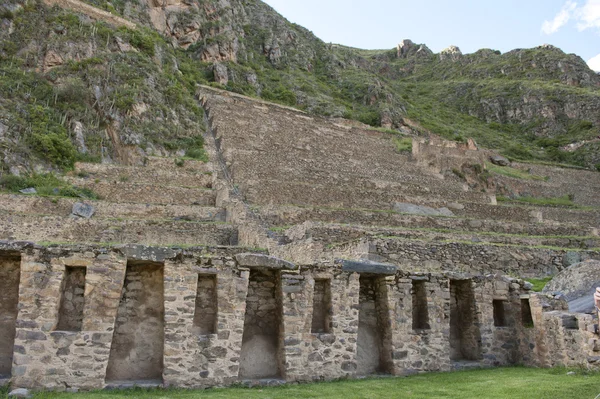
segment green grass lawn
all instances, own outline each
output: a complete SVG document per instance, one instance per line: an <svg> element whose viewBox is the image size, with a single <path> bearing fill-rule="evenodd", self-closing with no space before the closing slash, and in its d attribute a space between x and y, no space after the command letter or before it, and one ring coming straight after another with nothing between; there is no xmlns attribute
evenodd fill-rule
<svg viewBox="0 0 600 399"><path fill-rule="evenodd" d="M77 399L152 398L161 399L190 399L194 398L221 399L239 398L250 399L334 398L350 399L355 398L404 398L419 399L423 398L490 399L520 398L527 399L594 399L600 392L600 374L578 371L573 375L567 375L566 369L535 369L517 367L449 373L436 373L419 375L406 378L386 378L297 385L293 384L281 387L247 389L243 388L212 389L203 391L195 390L145 390L137 389L125 391L102 391L76 394L56 393L37 393L34 398L54 399L58 398Z"/></svg>

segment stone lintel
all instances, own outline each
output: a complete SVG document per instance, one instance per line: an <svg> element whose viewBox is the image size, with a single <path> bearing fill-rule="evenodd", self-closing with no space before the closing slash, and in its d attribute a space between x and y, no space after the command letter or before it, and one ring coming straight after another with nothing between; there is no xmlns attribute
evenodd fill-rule
<svg viewBox="0 0 600 399"><path fill-rule="evenodd" d="M398 269L396 265L387 264L374 262L366 260L358 261L342 260L342 271L346 272L385 275L395 275Z"/></svg>
<svg viewBox="0 0 600 399"><path fill-rule="evenodd" d="M175 250L171 248L159 247L153 247L141 245L124 245L116 247L127 259L134 260L140 260L158 262L163 262L168 259L173 259L182 251Z"/></svg>
<svg viewBox="0 0 600 399"><path fill-rule="evenodd" d="M236 261L238 262L241 267L254 268L263 268L277 270L297 270L298 266L295 264L275 257L262 254L250 253L243 253L235 256Z"/></svg>

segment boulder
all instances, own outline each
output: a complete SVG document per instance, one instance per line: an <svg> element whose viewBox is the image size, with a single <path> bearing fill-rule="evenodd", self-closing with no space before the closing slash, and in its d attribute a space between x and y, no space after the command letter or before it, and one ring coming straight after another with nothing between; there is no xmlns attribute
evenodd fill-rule
<svg viewBox="0 0 600 399"><path fill-rule="evenodd" d="M568 303L569 307L569 311L580 313L593 313L595 309L593 297L596 288L600 286L600 261L594 260L589 260L573 265L556 275L544 288L543 293L550 294L555 296L562 295Z"/></svg>
<svg viewBox="0 0 600 399"><path fill-rule="evenodd" d="M415 214L431 216L454 216L454 213L449 209L444 207L437 209L431 207L423 206L416 205L407 203L394 203L394 211L401 213Z"/></svg>
<svg viewBox="0 0 600 399"><path fill-rule="evenodd" d="M499 155L494 155L489 158L492 163L499 166L509 166L511 163L508 159Z"/></svg>
<svg viewBox="0 0 600 399"><path fill-rule="evenodd" d="M37 194L37 190L34 188L32 187L24 189L18 191L21 193L24 194Z"/></svg>
<svg viewBox="0 0 600 399"><path fill-rule="evenodd" d="M439 57L441 61L447 60L454 61L458 61L462 56L463 55L459 47L453 45L445 49L440 52Z"/></svg>
<svg viewBox="0 0 600 399"><path fill-rule="evenodd" d="M91 205L79 202L73 204L72 211L72 215L78 217L89 219L92 217L95 212L95 208Z"/></svg>
<svg viewBox="0 0 600 399"><path fill-rule="evenodd" d="M397 45L397 57L400 58L418 57L425 58L430 56L434 53L424 44L416 44L410 40L406 39Z"/></svg>
<svg viewBox="0 0 600 399"><path fill-rule="evenodd" d="M229 80L228 75L228 67L220 63L215 63L213 66L213 70L214 78L215 82L216 82L223 85L227 85Z"/></svg>
<svg viewBox="0 0 600 399"><path fill-rule="evenodd" d="M8 398L30 398L33 396L32 395L28 389L22 388L12 390L9 394L8 392Z"/></svg>

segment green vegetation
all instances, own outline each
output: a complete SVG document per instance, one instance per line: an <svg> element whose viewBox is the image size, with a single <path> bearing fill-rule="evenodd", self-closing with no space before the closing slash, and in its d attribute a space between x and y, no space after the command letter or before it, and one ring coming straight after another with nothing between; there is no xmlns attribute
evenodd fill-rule
<svg viewBox="0 0 600 399"><path fill-rule="evenodd" d="M93 199L98 199L98 197L92 190L85 188L80 188L70 185L53 174L49 173L47 174L35 174L28 176L23 176L6 175L0 178L0 189L10 192L17 193L21 190L28 188L36 188L37 195L46 196L52 196L69 197Z"/></svg>
<svg viewBox="0 0 600 399"><path fill-rule="evenodd" d="M148 15L144 7L131 6L126 9L127 1L85 0L97 7L137 21L140 27L134 30L81 20L76 14L54 7L41 11L33 3L14 13L0 5L0 15L14 22L14 31L10 36L0 33L0 96L3 100L0 118L17 140L7 150L22 157L67 170L79 159L98 161L103 153L112 154L112 144L105 137L106 127L118 119L120 134L125 144L134 144L152 153L154 147L171 151L186 150L186 157L206 160L202 142L189 143L204 127L202 111L193 97L197 84L209 84L231 91L299 108L313 114L354 119L375 127L388 124L421 135L432 133L461 142L472 136L482 147L496 149L511 159L576 165L591 168L600 167L600 142L591 142L570 153L561 149L568 144L590 140L600 134L600 127L595 123L600 96L592 81L571 86L569 79L589 70L581 60L556 49L528 49L501 54L497 51L485 50L464 56L459 61L440 60L438 56L397 58L394 50L364 50L324 43L306 29L288 22L259 2L243 3L247 16L243 22L219 5L209 18L202 9L178 15L178 30L198 23L203 39L185 49L174 49L169 40L147 27ZM224 62L230 78L225 87L214 82L213 63L205 62L207 46L217 44L229 49L233 40L238 40L237 62ZM547 119L534 110L546 107L562 111L566 102L578 110L576 117L560 113ZM87 154L79 153L75 145L74 125L77 121L84 125ZM64 56L64 63L46 70L42 67L47 49ZM495 173L536 180L541 177L506 169ZM271 42L285 37L277 54L270 54L267 49ZM399 152L409 151L408 138L396 141ZM70 53L86 54L91 47L94 52L87 58L74 60ZM48 38L43 48L34 47L40 37ZM122 43L130 45L136 51L121 51ZM568 76L557 65L568 65ZM545 65L549 67L534 68L530 65Z"/></svg>
<svg viewBox="0 0 600 399"><path fill-rule="evenodd" d="M184 52L175 49L154 30L142 27L135 30L124 28L115 29L103 23L82 22L76 14L54 7L40 12L41 6L25 7L13 15L14 31L10 36L0 35L0 122L7 126L12 139L4 142L4 150L37 164L41 163L55 169L70 170L76 161L99 162L103 153L112 155L112 142L106 139L106 128L118 120L118 131L124 144L135 144L145 149L161 148L169 151L188 150L186 156L196 159L205 159L202 141L190 136L204 130L203 113L194 97L195 84L209 81L197 72L186 76L185 72L202 69L202 64L191 60ZM44 53L51 50L65 58L63 63L46 70L39 67L44 63ZM75 127L78 123L82 127L87 151L80 152L76 146ZM43 49L20 50L21 43L37 43L39 37L49 37ZM91 47L95 50L93 56L76 61L70 57L69 53L86 54ZM118 43L129 43L136 51L120 52ZM0 172L8 170L4 157L0 157ZM125 2L110 2L121 11Z"/></svg>
<svg viewBox="0 0 600 399"><path fill-rule="evenodd" d="M388 378L357 380L263 388L223 388L206 390L136 389L121 391L102 391L72 394L66 393L36 393L33 399L100 399L123 398L213 399L226 398L264 399L295 398L401 398L426 399L435 398L478 399L482 397L489 399L528 399L533 398L556 399L570 399L593 398L600 393L598 374L586 371L576 370L574 375L567 375L568 369L536 369L516 367L448 373L435 373L418 375L404 378ZM6 387L0 395L7 392Z"/></svg>
<svg viewBox="0 0 600 399"><path fill-rule="evenodd" d="M507 202L515 202L541 206L549 206L572 207L577 207L577 205L573 202L573 198L569 194L561 197L547 198L526 196L522 197L510 198L502 196L498 196L497 199L498 201Z"/></svg>
<svg viewBox="0 0 600 399"><path fill-rule="evenodd" d="M486 166L489 172L496 174L514 178L528 180L534 180L547 181L549 177L540 176L531 174L522 170L506 166L506 167L497 166L491 163L487 163Z"/></svg>
<svg viewBox="0 0 600 399"><path fill-rule="evenodd" d="M396 146L396 150L400 153L403 153L412 152L412 138L408 137L402 138L396 138L396 137L393 139Z"/></svg>
<svg viewBox="0 0 600 399"><path fill-rule="evenodd" d="M543 289L547 284L553 277L551 276L547 277L538 279L527 279L525 280L533 284L533 291L536 292L541 292Z"/></svg>

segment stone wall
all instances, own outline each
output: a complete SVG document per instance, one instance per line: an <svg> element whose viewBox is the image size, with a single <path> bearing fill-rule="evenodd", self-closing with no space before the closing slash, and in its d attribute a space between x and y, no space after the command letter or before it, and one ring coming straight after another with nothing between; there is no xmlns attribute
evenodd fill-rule
<svg viewBox="0 0 600 399"><path fill-rule="evenodd" d="M461 143L444 140L435 136L425 139L413 139L412 152L412 156L417 162L438 172L455 169L461 170L462 165L480 165L485 169L485 161L487 157L487 152L479 150L473 140L469 139L467 143Z"/></svg>
<svg viewBox="0 0 600 399"><path fill-rule="evenodd" d="M597 366L598 340L594 338L591 316L566 314L559 305L548 306L548 298L530 294L522 280L491 275L479 276L446 272L400 271L397 266L357 261L358 269L348 268L347 262L329 262L299 266L259 253L243 254L247 249L235 247L178 249L127 246L110 248L90 247L43 247L25 243L1 244L2 272L18 269L19 261L15 254L20 252L20 286L11 382L13 386L62 390L68 387L88 389L119 385L118 381L148 379L158 385L184 387L207 387L266 377L289 381L328 380L380 373L402 375L426 371L443 371L473 366L583 364ZM76 279L71 268L85 268L85 285L81 331L58 330L61 313L69 286L81 286L81 271ZM261 367L248 371L244 358L249 353L265 357ZM522 322L522 299L531 303L533 326ZM461 356L456 356L454 324L459 327ZM498 301L502 301L503 323L498 323ZM198 320L199 313L207 317L207 324ZM264 340L248 346L257 336ZM313 319L323 320L314 329Z"/></svg>
<svg viewBox="0 0 600 399"><path fill-rule="evenodd" d="M426 271L462 271L467 273L484 275L490 273L497 273L527 277L537 277L553 275L565 268L565 258L569 252L577 253L580 260L600 259L599 251L567 250L518 246L501 246L453 242L430 242L426 241L377 238L369 241L369 252L368 257L373 260L397 264L405 270Z"/></svg>

